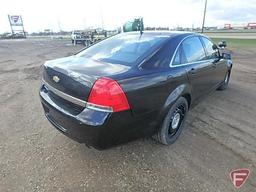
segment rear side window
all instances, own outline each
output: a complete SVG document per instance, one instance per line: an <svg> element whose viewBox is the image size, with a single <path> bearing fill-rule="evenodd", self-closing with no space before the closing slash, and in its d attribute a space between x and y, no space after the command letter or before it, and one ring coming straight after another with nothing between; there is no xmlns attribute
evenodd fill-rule
<svg viewBox="0 0 256 192"><path fill-rule="evenodd" d="M184 49L184 54L186 58L188 63L204 60L206 57L204 49L202 44L199 38L197 37L191 37L189 38L184 40L181 45L182 45L183 51Z"/></svg>
<svg viewBox="0 0 256 192"><path fill-rule="evenodd" d="M213 49L213 45L214 45L210 40L204 37L202 37L202 40L205 46L206 51L207 59L214 59L218 58L218 51Z"/></svg>
<svg viewBox="0 0 256 192"><path fill-rule="evenodd" d="M180 47L177 51L173 61L172 65L175 65L173 66L181 64L180 51Z"/></svg>
<svg viewBox="0 0 256 192"><path fill-rule="evenodd" d="M184 52L182 47L181 45L177 51L172 64L174 66L187 63L187 59L185 57Z"/></svg>
<svg viewBox="0 0 256 192"><path fill-rule="evenodd" d="M164 68L169 68L169 67L171 60L171 53L170 49L171 43L169 42L164 45L145 63L144 63L142 67L145 69L149 69Z"/></svg>

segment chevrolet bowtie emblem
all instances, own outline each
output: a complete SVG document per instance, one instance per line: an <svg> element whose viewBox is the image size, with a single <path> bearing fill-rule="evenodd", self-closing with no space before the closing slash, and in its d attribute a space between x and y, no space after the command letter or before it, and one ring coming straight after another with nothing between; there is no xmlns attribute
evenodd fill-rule
<svg viewBox="0 0 256 192"><path fill-rule="evenodd" d="M53 82L54 80L57 84L60 80L60 78L58 76L53 76L52 80L53 78Z"/></svg>

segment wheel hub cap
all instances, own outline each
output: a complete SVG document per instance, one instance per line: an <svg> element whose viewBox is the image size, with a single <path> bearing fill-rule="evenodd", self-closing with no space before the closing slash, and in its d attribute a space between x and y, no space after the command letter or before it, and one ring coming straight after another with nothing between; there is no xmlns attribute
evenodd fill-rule
<svg viewBox="0 0 256 192"><path fill-rule="evenodd" d="M180 113L176 113L173 118L171 125L172 130L173 129L176 129L178 127L181 117Z"/></svg>

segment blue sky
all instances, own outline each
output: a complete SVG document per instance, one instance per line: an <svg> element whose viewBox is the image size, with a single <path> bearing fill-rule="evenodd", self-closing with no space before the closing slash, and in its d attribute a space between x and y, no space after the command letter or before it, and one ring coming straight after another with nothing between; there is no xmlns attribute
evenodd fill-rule
<svg viewBox="0 0 256 192"><path fill-rule="evenodd" d="M41 31L45 29L50 28L57 32L60 29L66 30L79 29L83 29L89 27L102 27L102 23L105 29L113 29L121 25L126 21L138 16L144 17L145 26L160 26L175 27L179 26L186 27L200 27L202 22L202 17L204 6L204 0L153 0L149 1L127 0L99 0L95 1L81 0L66 1L60 0L14 0L10 1L2 1L0 8L0 32L10 31L7 14L15 15L19 14L23 16L25 30L29 32L37 31ZM207 14L206 19L206 26L222 26L226 23L241 23L256 22L256 0L208 0Z"/></svg>

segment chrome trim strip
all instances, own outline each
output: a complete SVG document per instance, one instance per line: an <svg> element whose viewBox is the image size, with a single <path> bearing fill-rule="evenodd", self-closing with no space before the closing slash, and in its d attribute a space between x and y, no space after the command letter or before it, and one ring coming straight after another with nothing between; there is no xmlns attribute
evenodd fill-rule
<svg viewBox="0 0 256 192"><path fill-rule="evenodd" d="M198 61L186 63L177 65L172 66L174 65L169 66L172 68L173 68L181 66L188 65L197 64L206 62L213 61L213 59L208 59L204 60Z"/></svg>
<svg viewBox="0 0 256 192"><path fill-rule="evenodd" d="M87 103L87 102L74 97L62 92L63 91L60 91L57 89L53 87L43 80L42 80L44 85L45 85L47 89L48 89L60 97L68 101L80 106L85 107L86 107Z"/></svg>
<svg viewBox="0 0 256 192"><path fill-rule="evenodd" d="M98 105L84 101L80 99L76 98L61 91L60 91L57 89L48 84L46 81L42 80L42 84L46 86L47 90L48 89L60 97L70 102L75 104L86 108L91 109L98 111L105 112L113 112L113 109L111 107Z"/></svg>
<svg viewBox="0 0 256 192"><path fill-rule="evenodd" d="M98 105L87 102L86 108L95 110L103 112L113 112L113 109L111 107L103 106Z"/></svg>

